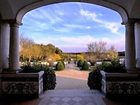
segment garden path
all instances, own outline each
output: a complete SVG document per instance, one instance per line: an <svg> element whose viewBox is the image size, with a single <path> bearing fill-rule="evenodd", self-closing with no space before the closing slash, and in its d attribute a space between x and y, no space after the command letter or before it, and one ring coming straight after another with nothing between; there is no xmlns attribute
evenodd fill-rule
<svg viewBox="0 0 140 105"><path fill-rule="evenodd" d="M56 71L56 83L57 81L56 89L89 89L87 85L87 82L89 71L80 71L78 67L76 67L76 65L72 62L68 64L67 63L65 70L60 71Z"/></svg>

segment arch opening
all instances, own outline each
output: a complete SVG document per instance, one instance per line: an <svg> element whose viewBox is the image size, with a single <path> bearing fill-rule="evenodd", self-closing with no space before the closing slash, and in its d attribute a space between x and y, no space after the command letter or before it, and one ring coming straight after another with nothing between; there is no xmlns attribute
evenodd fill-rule
<svg viewBox="0 0 140 105"><path fill-rule="evenodd" d="M44 11L46 12L44 13L43 11L41 16L41 10L36 10L40 13L38 14L37 15L34 11L30 11L32 12L34 12L32 14L29 12L27 15L27 16L31 16L29 20L27 19L29 18L22 18L26 20L22 22L29 27L24 27L24 30L26 30L26 28L29 28L28 34L30 35L33 30L35 34L36 33L32 38L37 38L37 41L39 41L39 39L43 40L45 40L44 43L47 40L49 42L47 39L51 39L50 38L49 36L53 35L53 40L52 38L53 43L55 43L59 40L58 44L59 43L63 42L62 44L65 45L64 42L66 42L70 42L70 43L75 45L75 43L73 42L79 43L79 46L83 46L79 40L83 40L82 41L85 45L89 43L86 42L97 41L99 41L99 39L107 41L111 43L115 41L122 44L122 42L118 42L121 38L123 42L124 41L124 37L120 37L125 34L123 33L123 29L120 29L120 27L122 28L121 23L121 19L118 14L116 14L117 18L113 18L118 21L117 22L111 21L109 23L109 20L113 19L112 15L105 16L107 17L107 20L102 20L104 19L103 15L105 15L110 14L108 13L113 11L111 10L109 10L105 9L106 12L103 12L107 14L102 14L98 12L97 13L93 12L92 4L85 4L87 3L78 4L79 11L76 13L73 13L76 15L71 14L73 12L75 11L71 10L71 13L69 12L66 12L66 13L68 16L64 16L65 13L62 12L64 11L59 11L59 9L63 10L67 10L68 8L68 5L64 6L67 7L67 8L62 8L62 5L66 3L61 3L63 4L57 4L61 6L56 6L56 4L47 6L46 7L50 9ZM106 38L107 37L99 38L100 39L96 38L101 35L100 31L102 27L106 28L102 30L105 32L103 33L112 34L114 35L109 35L109 37L112 37L116 40ZM43 28L43 30L42 32L44 36L45 33L46 37L47 35L46 40L44 37L41 39L41 37L39 33L38 35L39 29ZM48 14L46 14L48 10L55 10L50 14L53 16L48 16ZM76 18L77 13L80 13L81 21L80 18ZM74 36L71 36L72 33L69 32L73 30L74 30ZM81 33L78 33L77 31L78 27L80 29ZM89 34L94 34L97 37L93 37ZM95 4L95 7L99 8L103 8L104 7L96 6ZM57 35L56 36L53 34L58 34L58 30L61 34ZM40 24L37 20L41 20L42 24ZM75 3L74 3L67 3L73 5L73 8ZM89 21L89 22L87 25L85 21L85 20ZM50 26L44 24L45 22L51 25L48 25ZM67 20L68 19L69 15L70 16L73 16L69 18L70 20ZM36 24L34 24L34 18L36 21L35 20ZM63 23L64 20L66 20L68 21ZM77 35L81 34L82 33L81 37ZM88 5L87 7L85 6L85 7L82 5ZM63 17L64 18L65 17L65 19L60 19ZM87 30L85 33L83 30L85 30ZM87 32L87 31L89 32L91 33L87 34ZM92 25L90 27L89 23ZM38 16L38 18L34 17L37 16ZM71 22L74 21L75 21L75 23ZM118 33L121 32L122 32L122 34ZM62 34L65 34L64 37ZM67 39L66 36L69 36ZM25 33L23 32L23 34L27 34ZM93 32L97 32L96 34ZM56 9L53 8L56 7ZM54 27L55 25L56 27L56 28ZM115 39L119 38L118 39L118 40ZM45 7L41 7L44 8L45 8ZM57 15L59 16L54 16ZM101 25L96 25L99 24ZM36 26L38 27L33 27ZM52 30L47 30L50 29ZM49 33L52 32L51 34ZM92 20L92 24L91 22Z"/></svg>

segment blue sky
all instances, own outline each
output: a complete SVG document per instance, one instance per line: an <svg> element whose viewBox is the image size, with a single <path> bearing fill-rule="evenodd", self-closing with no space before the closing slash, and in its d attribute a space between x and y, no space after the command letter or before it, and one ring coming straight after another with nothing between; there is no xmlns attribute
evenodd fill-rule
<svg viewBox="0 0 140 105"><path fill-rule="evenodd" d="M121 25L122 20L119 14L116 12L107 8L100 6L91 4L81 3L61 3L57 4L54 4L46 6L41 7L33 10L29 12L24 16L22 22L23 24L20 28L20 34L33 40L37 43L42 44L46 44L51 43L63 50L65 52L74 52L87 51L87 44L97 41L103 41L107 42L107 46L108 48L112 45L114 45L117 50L120 51L126 50L124 49L125 41L124 28L125 27Z"/></svg>

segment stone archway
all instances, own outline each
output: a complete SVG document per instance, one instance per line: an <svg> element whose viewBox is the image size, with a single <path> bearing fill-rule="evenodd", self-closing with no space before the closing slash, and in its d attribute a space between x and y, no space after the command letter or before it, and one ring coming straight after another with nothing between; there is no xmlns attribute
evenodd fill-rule
<svg viewBox="0 0 140 105"><path fill-rule="evenodd" d="M119 13L122 18L122 24L126 26L126 44L125 48L126 48L125 56L126 54L125 59L126 59L125 63L127 70L128 68L131 73L131 71L135 71L131 69L135 69L136 65L135 48L135 39L134 34L135 36L134 29L135 21L132 20L134 19L129 19L128 14L124 8L117 4L113 2L107 0L103 0L85 1L70 0L66 2L82 2L87 3L100 5L111 9ZM23 16L28 12L36 8L47 5L58 3L65 3L61 1L53 0L55 1L49 1L45 0L43 1L39 1L32 3L29 5L28 5L21 9L20 10L17 14L16 18L17 22L21 23L22 21ZM139 52L138 50L137 52ZM139 59L139 56L138 57Z"/></svg>
<svg viewBox="0 0 140 105"><path fill-rule="evenodd" d="M11 38L9 38L9 42L7 39L4 44L3 42L3 47L4 47L8 48L6 42L6 41L11 44L10 45L9 49L7 49L7 53L10 52L9 55L9 68L13 70L17 70L19 67L19 49L19 41L18 36L19 38L19 31L18 33L19 27L20 24L21 26L22 19L23 17L27 12L39 7L51 4L58 3L62 3L65 1L60 1L56 0L50 1L46 0L40 1L41 0L29 3L18 10L14 19L7 19L10 17L5 17L6 19L2 25L1 26L5 29L2 29L3 34L2 32L1 36L5 36L5 32L8 32L7 36L9 34ZM102 0L80 1L74 0L70 0L66 2L82 2L94 4L100 5L114 10L119 13L122 18L122 23L127 23L128 19L127 13L126 10L119 5L112 2L106 1L107 0ZM128 61L134 61L134 60L135 59L131 57L131 58L130 57L131 55L131 53L125 54L127 55L127 59L132 59L130 58L134 59ZM131 62L127 62L128 68L131 68L128 66L134 64ZM12 11L10 16L13 16L10 18L13 18L14 13L16 12ZM2 59L7 59L7 56L2 55L5 57ZM9 16L8 15L3 13L4 16L2 18L5 16ZM9 28L10 28L10 32L6 30ZM9 1L3 1L4 3ZM3 53L4 55L4 51L0 51ZM8 63L6 60L4 63ZM6 66L2 68L7 68ZM10 9L7 11L11 11ZM10 4L11 3L7 4L10 5ZM133 50L133 52L132 55L134 52ZM127 48L129 48L128 46ZM131 50L130 52L132 52ZM5 25L6 24L8 25Z"/></svg>
<svg viewBox="0 0 140 105"><path fill-rule="evenodd" d="M125 61L126 67L129 71L130 69L130 73L135 67L135 39L134 34L135 36L134 31L134 25L135 25L133 20L129 19L129 21L128 22L128 18L127 14L124 9L117 5L113 4L110 3L112 2L101 2L95 1L97 2L88 2L88 3L101 5L109 8L114 10L119 13L122 18L122 22L126 27L126 63ZM42 6L44 6L46 2L43 4L41 4L42 2L38 4L29 5L31 6L23 8L23 10L21 10L17 16L17 19L20 23L21 22L22 18L26 12L27 12L35 8ZM48 4L54 4L52 3L54 2L50 3ZM46 5L48 5L47 3Z"/></svg>
<svg viewBox="0 0 140 105"><path fill-rule="evenodd" d="M16 19L18 22L21 22L24 15L28 12L34 9L39 7L48 5L58 3L73 2L81 2L86 3L95 4L109 8L119 13L122 18L122 23L126 23L128 20L128 16L126 10L119 5L112 2L111 2L104 0L97 0L91 1L93 0L89 1L83 1L75 0L61 1L54 0L52 1L45 0L41 1L35 2L29 5L28 5L21 9L20 10L17 14Z"/></svg>
<svg viewBox="0 0 140 105"><path fill-rule="evenodd" d="M1 0L3 4L7 4L6 7L1 9L1 3L0 6L0 11L3 23L0 22L1 26L0 25L1 30L1 34L0 32L1 37L5 37L5 35L10 35L10 36L9 40L5 40L5 38L2 38L3 42L1 41L0 40L2 47L7 48L6 51L7 49L6 54L4 50L1 50L2 53L0 53L4 58L2 56L0 59L2 58L1 62L2 61L6 63L7 65L8 61L4 61L5 58L7 59L7 54L9 51L7 51L10 50L9 58L9 66L11 71L9 71L9 73L6 78L6 79L11 76L10 72L13 71L12 73L14 73L12 76L16 77L15 76L20 77L15 71L19 68L18 64L19 62L19 45L18 47L19 41L19 36L18 29L19 31L19 26L21 23L23 16L29 11L39 7L51 4L57 3L61 3L64 1L58 0L52 0L54 1L48 0L32 0L25 5L20 6L15 4L11 1L11 2L8 0ZM134 11L138 9L140 1L138 0L129 1L126 5L127 5L125 8L125 5L120 5L122 2L125 4L125 0L116 2L112 0L89 0L85 1L73 0L67 0L67 2L82 2L100 5L114 10L119 13L122 18L122 22L126 27L126 51L125 56L126 54L126 60L125 64L127 69L128 69L128 72L135 72L136 60L135 55L135 35L139 35L140 33L139 28L140 23L138 21L140 20L135 20L140 18L140 15L135 15L139 13L138 11L136 12ZM139 46L137 49L136 47L138 60L140 59L140 54L138 54L140 49L139 50ZM7 46L8 45L7 42L10 43L10 48L8 49ZM21 5L23 2L19 1L17 2ZM131 10L127 9L127 6L129 9L129 5L131 8ZM128 4L130 4L133 3L131 6ZM135 76L134 74L134 77L137 77L137 75ZM3 11L6 10L7 10L7 12ZM9 7L6 9L4 8ZM136 84L136 81L132 81L135 82ZM136 43L138 45L139 43ZM9 81L11 79L10 77ZM14 79L16 80L18 78ZM10 32L9 30L10 28ZM138 41L139 42L139 38ZM1 88L0 90L1 92Z"/></svg>

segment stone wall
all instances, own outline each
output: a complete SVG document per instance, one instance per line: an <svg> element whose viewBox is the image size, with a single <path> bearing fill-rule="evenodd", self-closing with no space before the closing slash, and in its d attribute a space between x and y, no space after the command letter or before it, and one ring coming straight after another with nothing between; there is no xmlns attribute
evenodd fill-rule
<svg viewBox="0 0 140 105"><path fill-rule="evenodd" d="M20 97L27 97L25 96L34 97L38 97L41 93L42 91L43 93L43 77L44 71L40 71L42 72L34 73L23 73L9 74L5 73L7 74L2 74L1 80L2 86L1 84L2 88L2 96L9 96L13 97L13 96L17 97L15 96Z"/></svg>
<svg viewBox="0 0 140 105"><path fill-rule="evenodd" d="M121 73L107 73L103 71L101 71L102 77L102 92L107 96L120 96L118 97L123 96L121 97L126 96L136 96L140 95L140 76L139 74L135 74Z"/></svg>

